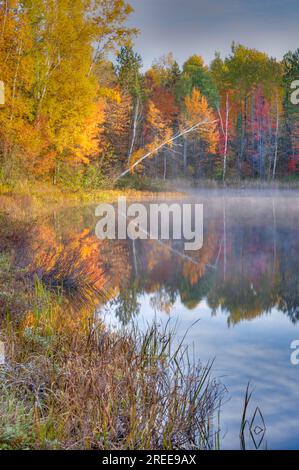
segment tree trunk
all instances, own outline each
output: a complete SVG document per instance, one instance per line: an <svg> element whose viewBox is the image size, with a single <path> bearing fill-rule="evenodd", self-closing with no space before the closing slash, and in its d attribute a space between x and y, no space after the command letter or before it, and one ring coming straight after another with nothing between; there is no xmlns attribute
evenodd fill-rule
<svg viewBox="0 0 299 470"><path fill-rule="evenodd" d="M187 155L188 147L188 143L186 138L184 138L183 156L183 168L184 174L186 177L187 165Z"/></svg>
<svg viewBox="0 0 299 470"><path fill-rule="evenodd" d="M130 148L129 153L129 158L130 158L133 152L136 138L137 128L138 118L140 102L139 104L139 98L137 97L135 108L134 116L133 127L132 139Z"/></svg>
<svg viewBox="0 0 299 470"><path fill-rule="evenodd" d="M275 151L274 158L273 171L273 175L272 176L274 180L276 176L277 161L278 155L278 143L279 127L280 123L279 114L279 109L278 96L277 99L277 107L276 120L276 124L275 143Z"/></svg>
<svg viewBox="0 0 299 470"><path fill-rule="evenodd" d="M228 141L228 134L229 114L229 100L228 93L226 93L226 105L225 116L226 114L225 121L225 125L224 125L222 117L220 108L218 108L218 112L220 120L221 125L221 129L225 140L223 158L223 181L225 181L226 177L227 161Z"/></svg>

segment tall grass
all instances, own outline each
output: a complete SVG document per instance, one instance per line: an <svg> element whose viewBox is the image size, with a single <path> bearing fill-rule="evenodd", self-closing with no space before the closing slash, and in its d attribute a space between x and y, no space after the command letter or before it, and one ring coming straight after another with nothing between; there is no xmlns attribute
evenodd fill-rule
<svg viewBox="0 0 299 470"><path fill-rule="evenodd" d="M247 450L247 443L248 437L250 437L249 441L254 445L256 451L262 448L267 449L267 441L265 440L266 432L266 426L263 415L259 407L256 407L252 417L250 419L248 418L249 412L249 406L252 399L253 392L250 388L250 383L248 382L245 394L241 423L240 428L240 449L244 451ZM258 433L255 432L256 427L258 427Z"/></svg>
<svg viewBox="0 0 299 470"><path fill-rule="evenodd" d="M211 365L204 367L192 364L183 345L174 346L173 333L169 327L161 329L154 323L144 333L133 327L130 331L111 331L95 316L91 317L86 310L65 310L65 302L40 287L35 293L35 304L17 328L13 324L13 319L6 318L2 325L3 336L6 342L7 365L1 370L1 381L5 386L6 393L0 406L1 412L13 402L17 403L16 409L17 417L6 416L6 429L0 427L0 448L67 449L210 449L214 447L218 430L215 418L221 394L220 387L210 378ZM22 437L15 439L16 431ZM7 425L12 432L7 434Z"/></svg>

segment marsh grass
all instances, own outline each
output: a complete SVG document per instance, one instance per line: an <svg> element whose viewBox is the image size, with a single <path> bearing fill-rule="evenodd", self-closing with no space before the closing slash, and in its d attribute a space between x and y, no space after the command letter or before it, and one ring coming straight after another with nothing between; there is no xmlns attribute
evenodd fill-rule
<svg viewBox="0 0 299 470"><path fill-rule="evenodd" d="M27 405L15 395L13 390L11 388L8 381L1 380L0 385L0 450L12 450L21 448L25 449L29 448L33 438L32 426L33 418L33 408ZM0 375L1 373L1 365L0 367Z"/></svg>
<svg viewBox="0 0 299 470"><path fill-rule="evenodd" d="M245 394L241 421L239 438L240 440L240 449L244 451L248 450L248 442L250 442L251 446L254 445L255 450L264 449L262 450L267 450L266 429L266 425L263 414L258 405L250 418L249 407L253 397L253 391L250 387L250 382L247 385ZM258 429L258 433L255 432L255 429Z"/></svg>
<svg viewBox="0 0 299 470"><path fill-rule="evenodd" d="M70 252L66 250L62 253L47 253L40 259L38 264L31 267L28 274L31 281L39 281L50 290L62 293L80 304L84 304L84 302L91 303L96 299L102 299L107 297L104 286L103 273L97 269L85 259L80 259L76 250Z"/></svg>
<svg viewBox="0 0 299 470"><path fill-rule="evenodd" d="M219 386L211 379L211 366L192 365L187 351L182 344L174 347L173 331L168 326L161 330L156 324L150 325L144 333L135 328L124 331L111 331L95 316L91 317L84 309L80 311L66 310L64 300L40 285L35 294L35 306L26 316L16 329L11 318L6 317L2 324L2 334L5 339L7 363L0 371L3 392L0 403L1 422L0 431L0 448L67 449L207 449L215 447L217 431L214 420L221 394Z"/></svg>

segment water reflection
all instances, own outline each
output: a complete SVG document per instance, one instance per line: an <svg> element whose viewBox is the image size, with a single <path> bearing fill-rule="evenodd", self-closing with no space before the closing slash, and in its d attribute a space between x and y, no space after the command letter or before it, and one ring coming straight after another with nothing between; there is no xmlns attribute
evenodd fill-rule
<svg viewBox="0 0 299 470"><path fill-rule="evenodd" d="M200 200L204 205L204 245L201 250L184 252L184 241L159 242L150 240L120 241L98 240L94 234L95 220L93 207L65 211L39 222L32 230L21 250L16 252L17 262L31 270L47 283L64 283L66 288L81 285L96 287L94 295L105 287L121 321L127 323L140 312L138 297L145 294L151 295L152 309L169 314L177 299L189 309L196 309L202 300L206 301L214 316L219 310L226 314L228 326L269 313L274 307L288 316L291 322L297 324L299 317L298 251L299 247L299 199L287 197L241 197L201 196Z"/></svg>
<svg viewBox="0 0 299 470"><path fill-rule="evenodd" d="M208 193L190 194L190 202L204 203L204 247L198 251L184 252L184 241L161 242L146 240L131 241L127 240L116 241L98 240L95 235L94 207L63 211L39 222L26 237L27 249L15 253L17 262L28 267L43 280L74 283L84 300L84 315L88 311L106 312L120 324L127 325L134 318L141 323L142 319L150 320L157 314L163 323L172 315L180 319L179 337L195 320L201 319L188 336L196 357L206 361L216 357L215 372L228 387L231 400L223 409L223 447L231 448L237 445L244 391L249 380L256 386L256 398L266 420L269 448L299 448L298 422L299 418L299 394L298 369L290 364L290 342L299 338L298 324L299 316L299 195L295 193L264 193L256 197L251 193ZM78 311L79 305L75 295L70 301Z"/></svg>
<svg viewBox="0 0 299 470"><path fill-rule="evenodd" d="M243 320L249 320L268 313L275 307L288 316L295 325L299 318L298 261L297 255L299 246L299 215L298 200L278 198L262 198L258 201L253 198L231 198L215 199L203 200L205 208L204 231L204 247L198 251L184 252L183 243L178 242L158 243L154 241L128 241L124 244L122 252L117 252L121 258L126 250L126 256L119 264L127 266L128 259L132 270L125 276L116 276L118 286L120 290L118 297L113 302L120 320L126 323L139 312L138 297L144 294L151 294L152 308L169 314L177 299L189 309L195 309L202 300L206 301L214 316L219 310L226 314L228 325L236 324ZM110 242L110 249L114 252L114 242Z"/></svg>

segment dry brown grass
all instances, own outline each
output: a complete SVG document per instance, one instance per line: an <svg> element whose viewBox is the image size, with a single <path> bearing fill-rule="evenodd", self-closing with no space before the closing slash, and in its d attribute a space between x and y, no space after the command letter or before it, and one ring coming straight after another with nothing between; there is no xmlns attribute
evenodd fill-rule
<svg viewBox="0 0 299 470"><path fill-rule="evenodd" d="M17 440L14 422L22 423L23 415L9 419L5 431L0 429L0 447L47 449L197 449L214 447L216 433L212 426L214 414L219 404L219 388L210 378L210 367L191 366L185 349L180 345L175 352L172 345L172 333L168 327L162 331L154 324L144 334L133 328L130 332L109 331L102 322L89 315L86 308L79 312L67 307L65 302L54 300L54 294L44 290L39 284L39 298L36 305L16 327L10 319L2 323L2 335L6 342L7 364L1 373L8 398L16 403L16 409L26 415L25 424L31 428L30 438L23 430ZM11 430L12 439L8 438L7 428Z"/></svg>

